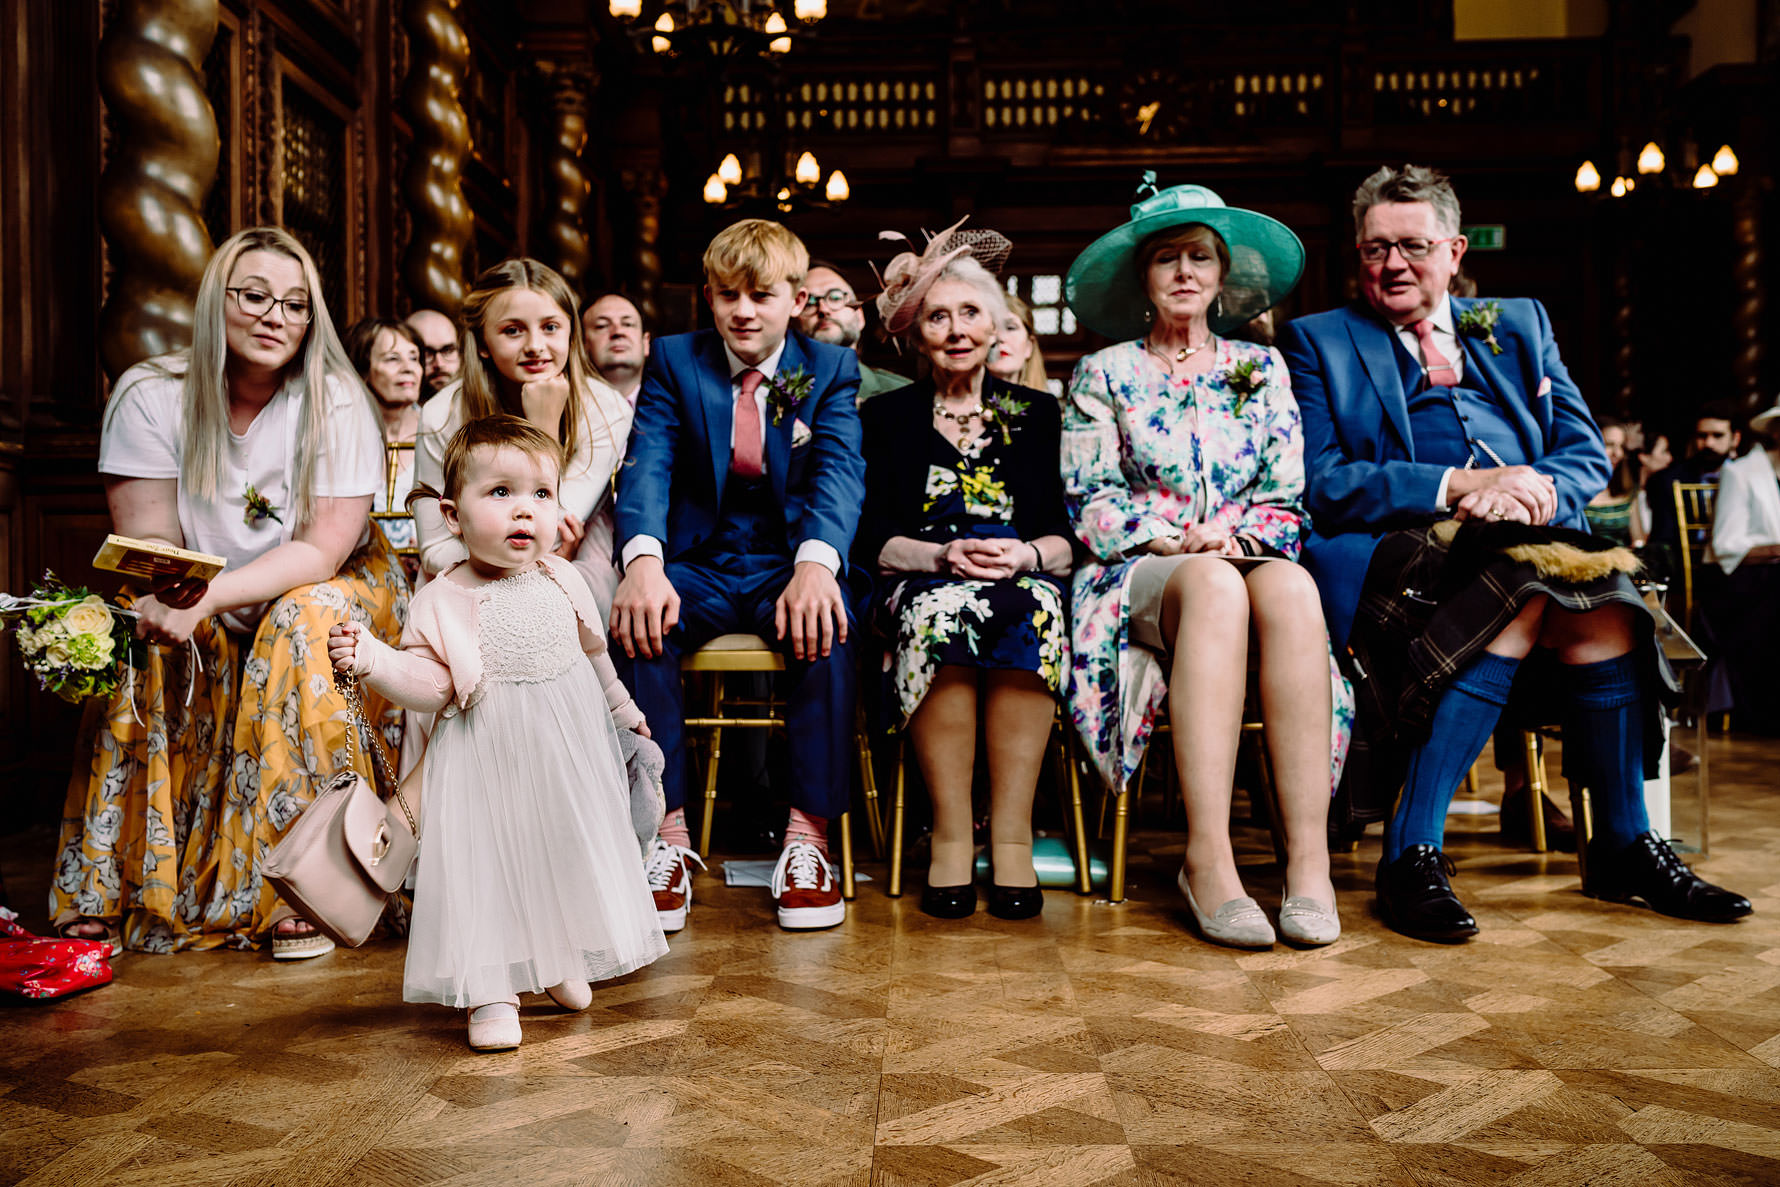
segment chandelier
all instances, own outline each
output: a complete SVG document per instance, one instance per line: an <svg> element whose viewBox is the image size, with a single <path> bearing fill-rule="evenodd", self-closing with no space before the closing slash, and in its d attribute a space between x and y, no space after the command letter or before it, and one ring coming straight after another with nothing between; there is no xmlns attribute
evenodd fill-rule
<svg viewBox="0 0 1780 1187"><path fill-rule="evenodd" d="M1690 173L1687 166L1671 173L1669 159L1658 142L1651 140L1638 151L1633 167L1621 168L1607 188L1610 197L1621 198L1637 190L1640 184L1702 190L1716 187L1722 178L1737 175L1741 164L1730 145L1722 144L1709 162L1702 162ZM1591 158L1578 167L1573 182L1575 190L1582 194L1596 193L1602 189L1604 178ZM1682 146L1684 160L1691 160L1694 156L1690 142Z"/></svg>
<svg viewBox="0 0 1780 1187"><path fill-rule="evenodd" d="M644 24L644 0L607 0L611 15L631 27L632 36L640 42L646 39L654 53L666 56L691 55L711 59L779 55L789 52L794 37L827 16L827 0L792 0L789 4L772 0L674 0L646 5L658 13L652 23ZM794 29L786 13L799 24Z"/></svg>
<svg viewBox="0 0 1780 1187"><path fill-rule="evenodd" d="M776 170L770 174L759 166L759 153L749 153L751 168L745 171L741 160L735 152L726 154L715 171L706 180L702 193L704 202L713 206L734 207L771 205L782 213L790 213L797 209L826 208L848 201L851 187L840 169L831 172L824 185L821 168L814 153L806 150L797 159L788 176Z"/></svg>

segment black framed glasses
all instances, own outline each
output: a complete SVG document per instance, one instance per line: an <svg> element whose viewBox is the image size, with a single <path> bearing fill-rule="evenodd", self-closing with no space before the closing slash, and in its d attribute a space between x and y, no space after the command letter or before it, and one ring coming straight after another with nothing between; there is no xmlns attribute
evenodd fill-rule
<svg viewBox="0 0 1780 1187"><path fill-rule="evenodd" d="M251 287L231 287L224 290L234 298L238 307L245 315L256 318L264 317L275 306L280 307L284 318L292 324L308 324L312 314L312 305L307 295L278 298L263 290Z"/></svg>
<svg viewBox="0 0 1780 1187"><path fill-rule="evenodd" d="M819 294L811 294L809 299L812 305L819 307L826 306L836 308L859 308L862 303L852 294L845 290L835 288Z"/></svg>
<svg viewBox="0 0 1780 1187"><path fill-rule="evenodd" d="M1455 241L1458 236L1437 239L1409 238L1398 240L1367 240L1356 244L1361 261L1371 264L1381 263L1387 259L1392 249L1397 249L1406 261L1419 261L1427 258L1435 246Z"/></svg>
<svg viewBox="0 0 1780 1187"><path fill-rule="evenodd" d="M422 363L430 363L436 359L448 363L457 360L460 354L460 348L455 342L441 347L435 347L421 346Z"/></svg>

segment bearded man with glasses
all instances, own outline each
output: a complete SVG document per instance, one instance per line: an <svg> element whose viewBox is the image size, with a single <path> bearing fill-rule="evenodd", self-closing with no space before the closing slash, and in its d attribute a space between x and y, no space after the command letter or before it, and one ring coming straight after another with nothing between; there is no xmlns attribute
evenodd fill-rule
<svg viewBox="0 0 1780 1187"><path fill-rule="evenodd" d="M1582 856L1585 894L1689 919L1727 923L1751 912L1747 899L1701 880L1650 827L1642 795L1647 770L1654 773L1663 740L1661 700L1674 683L1653 636L1653 618L1629 579L1636 559L1587 534L1583 508L1609 481L1600 430L1560 357L1546 309L1535 299L1453 299L1447 291L1466 249L1456 194L1443 174L1412 165L1381 168L1361 183L1353 202L1362 301L1290 323L1278 339L1303 417L1309 532L1302 559L1317 580L1333 642L1351 655L1359 715L1335 815L1349 830L1389 814L1376 888L1384 919L1405 935L1448 942L1468 939L1478 927L1446 880L1453 866L1440 847L1449 801L1514 695L1512 711L1529 722L1561 722L1566 777L1591 793L1594 837Z"/></svg>
<svg viewBox="0 0 1780 1187"><path fill-rule="evenodd" d="M807 302L799 317L799 327L812 338L858 351L865 325L863 305L854 287L836 266L825 261L812 261L806 282L809 294ZM909 385L910 380L896 373L872 367L859 361L861 381L857 399L861 406L870 398L884 392Z"/></svg>

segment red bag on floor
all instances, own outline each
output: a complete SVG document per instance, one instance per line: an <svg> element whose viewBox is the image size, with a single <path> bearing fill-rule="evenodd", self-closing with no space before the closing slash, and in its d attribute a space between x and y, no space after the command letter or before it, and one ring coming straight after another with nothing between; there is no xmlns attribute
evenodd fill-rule
<svg viewBox="0 0 1780 1187"><path fill-rule="evenodd" d="M0 907L0 996L21 997L32 1001L53 999L110 983L113 977L108 943L92 940L43 938L31 934L18 924L16 913Z"/></svg>

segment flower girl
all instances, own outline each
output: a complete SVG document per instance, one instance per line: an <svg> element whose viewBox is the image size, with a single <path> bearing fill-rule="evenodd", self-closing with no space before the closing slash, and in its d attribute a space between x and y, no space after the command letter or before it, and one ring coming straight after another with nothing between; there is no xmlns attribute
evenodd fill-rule
<svg viewBox="0 0 1780 1187"><path fill-rule="evenodd" d="M557 539L560 444L525 420L503 415L474 420L460 429L445 450L441 510L469 555L415 595L399 652L347 621L329 631L332 663L407 709L439 713L422 774L423 831L403 992L404 1000L469 1008L468 1043L477 1050L511 1049L521 1041L516 994L543 991L568 1010L584 1009L592 1000L588 982L627 974L667 952L630 820L629 787L616 730L647 731L642 716L612 669L597 608L586 583L568 562L549 554Z"/></svg>

